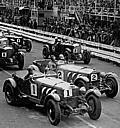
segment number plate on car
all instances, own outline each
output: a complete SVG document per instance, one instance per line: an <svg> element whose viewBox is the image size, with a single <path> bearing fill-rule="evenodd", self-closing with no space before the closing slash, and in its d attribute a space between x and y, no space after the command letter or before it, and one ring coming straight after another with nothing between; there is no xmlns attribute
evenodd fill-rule
<svg viewBox="0 0 120 128"><path fill-rule="evenodd" d="M98 75L96 74L91 74L91 81L97 81L98 79Z"/></svg>
<svg viewBox="0 0 120 128"><path fill-rule="evenodd" d="M2 57L7 57L7 53L5 52L3 52L2 55Z"/></svg>

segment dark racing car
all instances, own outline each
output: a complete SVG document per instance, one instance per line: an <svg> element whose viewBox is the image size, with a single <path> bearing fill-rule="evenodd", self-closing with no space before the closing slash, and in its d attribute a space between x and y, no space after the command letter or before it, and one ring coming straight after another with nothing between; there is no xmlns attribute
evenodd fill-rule
<svg viewBox="0 0 120 128"><path fill-rule="evenodd" d="M18 43L19 47L19 49L24 49L27 51L25 52L30 52L32 48L32 41L30 39L26 39L21 35L22 36L18 36L13 33L12 33L8 30L6 31L2 31L0 34L1 37L0 38L6 38L8 40L9 44L12 44L14 42Z"/></svg>
<svg viewBox="0 0 120 128"><path fill-rule="evenodd" d="M16 42L14 42L11 44L9 44L9 42L7 38L0 38L0 66L2 67L12 65L18 65L19 69L23 69L24 65L24 52L20 51L19 46Z"/></svg>
<svg viewBox="0 0 120 128"><path fill-rule="evenodd" d="M57 69L53 70L57 73L58 77L65 81L72 83L79 87L86 87L87 90L90 89L96 88L100 90L101 94L105 93L107 97L113 98L114 97L118 94L119 90L119 84L118 77L115 73L111 72L106 73L104 72L100 72L94 69L95 68L91 68L88 66L82 66L72 63L70 63L63 61L65 63L59 64L57 64L58 60L57 61L53 63L56 63L57 65L53 67ZM41 72L43 72L45 67L48 66L48 65L51 60L49 59L45 59L41 60L37 60L33 61L33 64L38 67Z"/></svg>
<svg viewBox="0 0 120 128"><path fill-rule="evenodd" d="M73 42L67 41L67 42L59 40L56 41L55 39L55 42L51 43L46 43L43 47L43 53L42 51L43 57L44 59L48 59L50 55L54 55L57 59L59 59L59 55L62 54L64 55L66 60L71 60L79 62L80 61L84 61L85 64L89 64L91 59L91 55L90 51L81 49L81 43L76 42L72 41Z"/></svg>
<svg viewBox="0 0 120 128"><path fill-rule="evenodd" d="M27 51L25 52L30 52L32 48L32 41L29 39L23 39L25 38L21 36L11 35L6 35L7 40L8 38L9 43L15 42L19 44L19 49L24 49Z"/></svg>
<svg viewBox="0 0 120 128"><path fill-rule="evenodd" d="M28 71L26 70L19 71L15 73L9 78L4 81L3 87L3 91L5 94L5 98L7 103L11 105L17 105L21 103L27 103L29 106L37 104L45 109L50 122L53 125L58 125L58 124L61 120L61 115L65 115L68 116L72 114L78 114L83 115L88 112L89 117L94 120L100 119L99 118L101 114L101 103L99 99L100 94L99 90L95 89L93 89L86 91L85 88L79 88L73 84L69 83L57 78L56 74L50 75L52 74L46 74L47 72L46 70L44 74L38 71L33 71L34 67L38 69L34 66L29 66Z"/></svg>

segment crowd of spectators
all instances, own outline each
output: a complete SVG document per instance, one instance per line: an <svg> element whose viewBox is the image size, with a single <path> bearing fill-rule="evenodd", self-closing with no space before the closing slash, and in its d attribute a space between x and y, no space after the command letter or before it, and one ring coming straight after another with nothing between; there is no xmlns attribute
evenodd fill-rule
<svg viewBox="0 0 120 128"><path fill-rule="evenodd" d="M42 30L51 32L65 35L82 39L90 41L93 41L105 44L111 45L120 46L120 34L119 36L120 30L119 26L119 21L114 21L116 22L111 21L107 22L98 20L93 20L93 19L82 22L79 25L77 21L75 20L61 20L54 17L50 17L52 18L47 18L44 20Z"/></svg>

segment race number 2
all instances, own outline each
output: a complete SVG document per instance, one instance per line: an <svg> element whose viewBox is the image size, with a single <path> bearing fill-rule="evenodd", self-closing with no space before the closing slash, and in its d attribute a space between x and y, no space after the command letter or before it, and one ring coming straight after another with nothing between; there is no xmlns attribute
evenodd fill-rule
<svg viewBox="0 0 120 128"><path fill-rule="evenodd" d="M59 70L58 72L58 76L60 79L64 79L64 75L63 71Z"/></svg>
<svg viewBox="0 0 120 128"><path fill-rule="evenodd" d="M97 74L91 74L91 81L96 81L98 79Z"/></svg>
<svg viewBox="0 0 120 128"><path fill-rule="evenodd" d="M37 85L35 84L31 84L31 95L36 96L37 96Z"/></svg>

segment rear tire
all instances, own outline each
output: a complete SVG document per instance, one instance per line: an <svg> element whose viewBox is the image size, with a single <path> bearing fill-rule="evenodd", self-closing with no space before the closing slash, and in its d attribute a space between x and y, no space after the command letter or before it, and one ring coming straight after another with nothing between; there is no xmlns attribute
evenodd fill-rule
<svg viewBox="0 0 120 128"><path fill-rule="evenodd" d="M94 120L96 120L100 117L101 113L101 103L100 99L96 96L92 94L87 97L87 102L90 107L90 110L88 112L89 117Z"/></svg>
<svg viewBox="0 0 120 128"><path fill-rule="evenodd" d="M43 56L44 59L48 59L49 55L49 51L48 47L44 47L42 52Z"/></svg>
<svg viewBox="0 0 120 128"><path fill-rule="evenodd" d="M71 54L67 51L65 51L64 56L66 61L72 60L71 59Z"/></svg>
<svg viewBox="0 0 120 128"><path fill-rule="evenodd" d="M48 118L51 124L56 126L57 125L58 125L61 119L61 112L60 108L59 103L51 99L50 98L47 102L47 112Z"/></svg>
<svg viewBox="0 0 120 128"><path fill-rule="evenodd" d="M30 52L32 48L32 44L30 40L25 40L26 52Z"/></svg>
<svg viewBox="0 0 120 128"><path fill-rule="evenodd" d="M89 64L91 59L91 56L89 51L85 50L84 49L82 56L84 63L85 64Z"/></svg>

